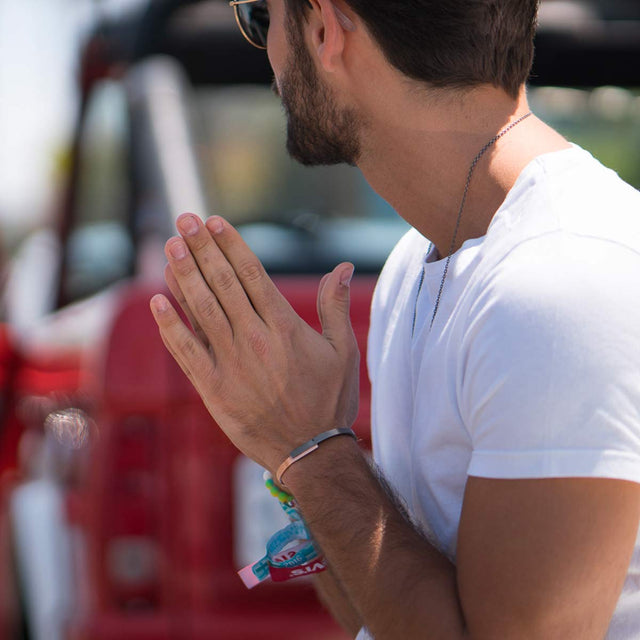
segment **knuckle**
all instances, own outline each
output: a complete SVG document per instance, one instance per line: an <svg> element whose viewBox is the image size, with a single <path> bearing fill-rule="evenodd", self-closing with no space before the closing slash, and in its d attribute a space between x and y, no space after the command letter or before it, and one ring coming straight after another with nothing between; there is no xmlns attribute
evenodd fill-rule
<svg viewBox="0 0 640 640"><path fill-rule="evenodd" d="M343 313L348 314L350 307L350 302L349 295L345 296L344 293L338 290L333 293L333 305Z"/></svg>
<svg viewBox="0 0 640 640"><path fill-rule="evenodd" d="M214 284L217 289L221 291L228 291L233 288L236 280L236 276L232 269L228 268L217 271L214 280Z"/></svg>
<svg viewBox="0 0 640 640"><path fill-rule="evenodd" d="M218 306L216 301L214 297L209 295L198 298L195 304L195 309L196 313L199 317L206 318L211 318L217 315L218 310Z"/></svg>
<svg viewBox="0 0 640 640"><path fill-rule="evenodd" d="M183 260L171 266L175 274L183 278L189 277L194 273L195 269L194 263L190 260Z"/></svg>
<svg viewBox="0 0 640 640"><path fill-rule="evenodd" d="M190 334L181 338L178 343L178 348L179 352L185 356L189 362L191 362L200 356L199 355L195 340L192 334Z"/></svg>
<svg viewBox="0 0 640 640"><path fill-rule="evenodd" d="M346 355L349 361L350 361L356 365L358 365L360 360L360 352L357 344L355 340L349 340L346 347Z"/></svg>
<svg viewBox="0 0 640 640"><path fill-rule="evenodd" d="M287 335L291 334L297 328L294 323L290 314L288 313L275 313L271 319L271 324L274 330L275 330L279 333Z"/></svg>
<svg viewBox="0 0 640 640"><path fill-rule="evenodd" d="M253 328L249 330L247 337L247 342L251 350L257 355L263 357L269 354L269 341L263 330Z"/></svg>
<svg viewBox="0 0 640 640"><path fill-rule="evenodd" d="M214 396L218 394L222 383L220 376L216 375L216 371L215 367L211 361L207 359L206 361L202 363L198 372L199 379L202 384L201 388L205 390L206 395L210 395Z"/></svg>
<svg viewBox="0 0 640 640"><path fill-rule="evenodd" d="M183 370L191 382L196 386L198 382L206 381L208 382L214 378L215 366L213 362L201 348L195 337L192 334L181 339L177 345L177 351L181 355L184 362Z"/></svg>
<svg viewBox="0 0 640 640"><path fill-rule="evenodd" d="M214 364L210 363L204 371L205 378L207 382L207 387L210 393L214 397L218 397L224 395L225 379L220 373Z"/></svg>
<svg viewBox="0 0 640 640"><path fill-rule="evenodd" d="M238 274L243 281L250 282L254 282L259 280L263 277L264 273L261 265L258 261L252 260L242 264L239 269Z"/></svg>
<svg viewBox="0 0 640 640"><path fill-rule="evenodd" d="M177 312L173 311L171 313L165 314L165 316L162 320L163 329L162 330L163 336L168 340L179 333L182 324L183 324L181 319Z"/></svg>

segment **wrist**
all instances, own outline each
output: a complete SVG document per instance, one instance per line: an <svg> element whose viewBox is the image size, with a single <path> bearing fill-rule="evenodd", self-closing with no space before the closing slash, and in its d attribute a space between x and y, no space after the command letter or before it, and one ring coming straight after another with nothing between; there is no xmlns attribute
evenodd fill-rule
<svg viewBox="0 0 640 640"><path fill-rule="evenodd" d="M341 427L343 428L335 428L319 433L304 443L293 449L290 453L279 466L275 473L276 482L281 486L285 486L284 475L292 466L304 458L316 452L320 447L324 443L330 439L342 436L348 436L356 440L357 436L350 428Z"/></svg>
<svg viewBox="0 0 640 640"><path fill-rule="evenodd" d="M354 469L364 458L363 452L353 437L333 437L321 443L317 450L301 459L287 469L285 477L286 484L285 490L295 496L307 493L307 489L312 488L318 489L325 488L333 481L342 482L343 472Z"/></svg>

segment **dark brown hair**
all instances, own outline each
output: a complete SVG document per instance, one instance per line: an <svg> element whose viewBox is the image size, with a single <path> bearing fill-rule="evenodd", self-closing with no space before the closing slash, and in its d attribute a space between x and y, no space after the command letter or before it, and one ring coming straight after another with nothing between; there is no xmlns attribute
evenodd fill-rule
<svg viewBox="0 0 640 640"><path fill-rule="evenodd" d="M539 0L344 0L359 15L391 64L410 78L423 81L435 87L464 88L486 83L503 88L510 96L515 97L521 85L528 79L533 59L533 39ZM287 8L299 26L309 6L305 0L287 0Z"/></svg>

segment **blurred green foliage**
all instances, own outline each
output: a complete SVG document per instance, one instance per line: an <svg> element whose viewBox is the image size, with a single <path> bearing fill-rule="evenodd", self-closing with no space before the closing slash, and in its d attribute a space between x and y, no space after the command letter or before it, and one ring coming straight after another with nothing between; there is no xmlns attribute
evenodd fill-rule
<svg viewBox="0 0 640 640"><path fill-rule="evenodd" d="M613 169L627 182L640 190L640 90L631 91L615 87L601 87L593 90L554 88L531 89L530 94L530 101L536 114L555 128L572 142L576 143L590 152L605 165Z"/></svg>

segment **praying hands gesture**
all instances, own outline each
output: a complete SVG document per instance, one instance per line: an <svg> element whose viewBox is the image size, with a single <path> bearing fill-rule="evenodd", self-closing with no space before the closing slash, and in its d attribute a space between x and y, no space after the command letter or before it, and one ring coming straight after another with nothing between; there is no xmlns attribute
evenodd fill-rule
<svg viewBox="0 0 640 640"><path fill-rule="evenodd" d="M266 273L262 265L232 226L219 217L211 217L204 223L195 215L183 214L177 224L181 237L171 238L166 244L167 264L165 278L171 292L182 308L193 328L192 333L166 298L161 293L152 298L151 307L164 343L198 392L211 415L238 449L273 473L292 450L320 433L335 428L350 427L356 416L358 404L358 350L349 319L349 284L353 271L351 263L340 264L320 281L317 306L323 333L319 334L297 315Z"/></svg>

